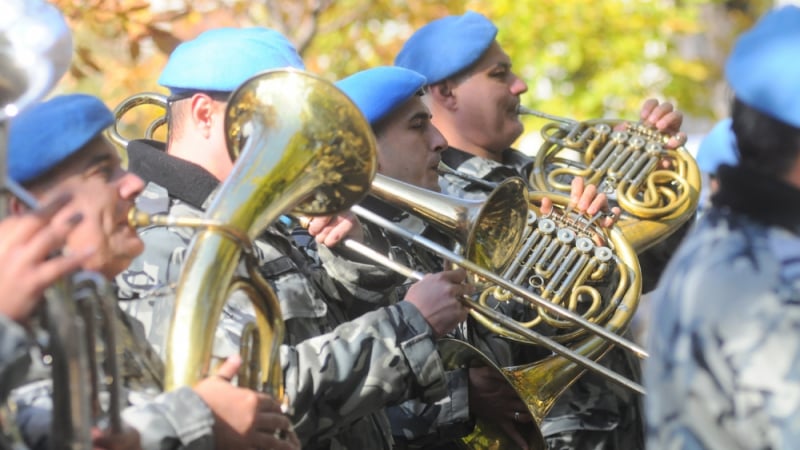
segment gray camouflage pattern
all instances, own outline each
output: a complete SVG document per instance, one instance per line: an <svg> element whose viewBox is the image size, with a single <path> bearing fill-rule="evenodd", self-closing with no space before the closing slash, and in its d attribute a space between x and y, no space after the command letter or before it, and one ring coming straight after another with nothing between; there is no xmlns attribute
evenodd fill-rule
<svg viewBox="0 0 800 450"><path fill-rule="evenodd" d="M430 328L413 305L401 302L375 310L349 321L348 308L356 302L379 303L392 292L400 279L389 270L354 261L352 255L320 247L320 266L297 248L280 226L271 226L256 242L256 252L263 274L278 296L287 331L281 356L286 393L292 403L291 418L304 449L325 448L374 449L391 448L392 438L384 407L412 397L434 402L445 395L446 381ZM174 300L173 292L192 233L188 230L170 227L151 227L139 231L145 243L145 252L117 280L127 311L143 322L148 339L162 352ZM215 336L214 357L221 358L238 351L241 326L254 318L246 300L233 296L226 305ZM150 182L136 205L149 213L164 212L184 216L200 216L202 212L169 196L165 189Z"/></svg>
<svg viewBox="0 0 800 450"><path fill-rule="evenodd" d="M648 447L655 449L789 449L797 447L800 436L800 369L797 363L800 343L796 338L800 323L800 242L797 232L757 223L731 210L713 207L706 212L675 255L653 296L653 323L649 339L650 356L645 365Z"/></svg>

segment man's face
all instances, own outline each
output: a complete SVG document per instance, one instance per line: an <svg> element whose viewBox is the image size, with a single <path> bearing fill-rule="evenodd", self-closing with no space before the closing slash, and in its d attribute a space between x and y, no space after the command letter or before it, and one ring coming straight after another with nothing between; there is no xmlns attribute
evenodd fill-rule
<svg viewBox="0 0 800 450"><path fill-rule="evenodd" d="M34 186L32 191L44 201L65 192L71 192L72 199L55 220L63 220L76 213L82 213L83 219L68 236L65 251L83 253L93 249L95 254L84 264L84 269L100 272L109 280L128 267L131 261L143 251L143 243L134 229L128 225L127 214L137 196L143 188L143 180L121 169L119 155L105 138L97 137L82 149L71 156L52 173L52 177Z"/></svg>
<svg viewBox="0 0 800 450"><path fill-rule="evenodd" d="M483 55L463 77L459 77L456 85L453 89L457 101L455 118L458 131L466 141L490 153L499 153L510 147L523 131L523 126L519 119L517 109L520 103L520 95L527 91L527 85L512 72L510 59L497 42L493 42Z"/></svg>
<svg viewBox="0 0 800 450"><path fill-rule="evenodd" d="M414 96L381 121L377 138L378 142L378 171L385 175L417 186L436 191L440 190L438 182L438 165L441 160L441 152L446 148L447 144L443 136L431 122L431 114L419 96Z"/></svg>

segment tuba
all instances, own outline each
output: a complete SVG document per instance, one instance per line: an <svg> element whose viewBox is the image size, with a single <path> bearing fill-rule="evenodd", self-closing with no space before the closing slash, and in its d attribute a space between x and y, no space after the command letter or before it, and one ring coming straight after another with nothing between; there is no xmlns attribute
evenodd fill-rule
<svg viewBox="0 0 800 450"><path fill-rule="evenodd" d="M519 113L544 118L552 121L542 127L541 134L544 142L536 154L535 169L530 176L529 183L533 189L549 192L569 193L572 178L579 176L608 195L610 201L618 204L623 212L618 225L633 247L640 253L665 239L693 216L698 204L701 181L700 171L694 159L683 146L676 149L666 149L668 137L645 125L617 120L594 120L582 122L556 117L520 106Z"/></svg>
<svg viewBox="0 0 800 450"><path fill-rule="evenodd" d="M501 369L495 362L468 343L452 339L441 340L439 350L448 369L488 364L502 373L523 400L538 425L561 394L588 369L595 371L612 381L643 394L641 386L596 363L616 343L640 356L647 355L644 351L622 337L637 307L641 291L640 270L636 253L618 228L607 230L596 225L588 218L569 212L565 206L569 199L555 194L527 192L521 181L513 191L501 183L485 201L468 201L481 209L494 212L488 216L502 217L508 228L489 236L495 242L483 243L463 238L485 226L478 220L453 221L449 211L459 208L463 201L378 176L373 184L372 194L427 221L458 241L466 258L455 254L359 207L352 208L356 214L412 241L467 269L481 280L482 289L477 299L464 300L474 318L496 334L525 344L540 345L553 351L555 355L527 366ZM514 448L514 443L497 426L479 421L474 432L462 441L466 447L475 449ZM535 314L531 320L521 322L496 310L496 301L518 302ZM502 253L509 258L489 261L474 257L482 252L467 248L481 245ZM536 205L545 197L551 198L555 206L552 212L544 215ZM408 268L396 268L393 261L378 261L417 280L422 276ZM533 448L544 448L544 439L539 436L529 445ZM556 331L547 337L534 330L543 326ZM526 223L514 222L513 217L526 219Z"/></svg>
<svg viewBox="0 0 800 450"><path fill-rule="evenodd" d="M53 419L50 439L57 448L92 449L91 430L94 426L106 427L114 431L121 431L121 399L119 369L117 359L117 338L128 339L126 335L119 336L116 327L115 299L106 280L97 273L79 272L60 280L45 291L45 300L40 322L50 337L43 351L50 361L53 387ZM0 58L4 62L0 67L0 187L6 197L13 196L33 210L38 206L35 198L7 176L6 156L7 130L8 121L47 93L68 68L72 54L72 37L62 15L55 7L39 0L11 0L2 6L5 26L0 31ZM0 218L8 216L7 203L3 202ZM100 399L103 392L109 394L107 407Z"/></svg>
<svg viewBox="0 0 800 450"><path fill-rule="evenodd" d="M232 172L219 189L203 219L198 220L131 214L131 222L138 226L152 223L201 228L193 238L179 280L173 317L167 341L165 389L194 384L208 374L213 344L213 334L227 297L236 290L245 291L255 311L256 322L245 331L242 338L250 340L241 350L246 353L243 368L252 367L247 374L239 374L239 383L271 393L276 399L285 401L278 350L284 336L284 327L277 298L258 272L251 252L253 239L284 212L293 211L309 216L334 214L347 209L366 194L376 169L376 145L370 127L357 107L331 83L308 73L295 70L267 71L246 81L230 96L225 114L227 146L235 165ZM243 257L250 279L238 277L234 272Z"/></svg>

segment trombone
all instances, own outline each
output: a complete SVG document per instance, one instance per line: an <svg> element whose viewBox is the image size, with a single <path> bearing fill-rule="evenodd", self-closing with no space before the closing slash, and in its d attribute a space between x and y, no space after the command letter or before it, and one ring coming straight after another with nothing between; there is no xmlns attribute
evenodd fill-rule
<svg viewBox="0 0 800 450"><path fill-rule="evenodd" d="M380 174L375 174L370 193L390 203L405 203L415 214L424 216L426 221L450 234L460 230L460 235L455 238L461 242L466 241L471 245L484 245L483 251L476 251L465 248L466 258L418 234L411 232L359 205L352 206L350 210L359 217L420 246L488 281L504 288L526 301L566 318L603 338L632 352L639 358L644 358L648 355L641 347L561 306L548 301L516 284L510 282L495 273L515 256L523 223L515 222L515 214L486 212L490 204L497 210L509 209L518 213L520 206L527 211L527 190L520 179L510 179L500 184L490 196L488 201L468 201L456 199L402 182ZM463 297L464 304L521 337L521 341L540 345L617 383L640 394L645 393L642 386L569 349L565 346L526 327L518 322L471 298ZM344 239L341 244L369 259L412 279L419 280L423 274L396 262L365 245L351 239ZM507 225L499 234L511 241L513 245L504 247L485 239L465 238L464 230L470 230ZM520 202L498 206L492 199L508 200L516 197ZM503 258L490 260L476 255L498 253ZM446 212L438 215L425 213L428 208ZM471 207L482 211L469 213L458 210ZM493 216L503 218L482 223L483 218ZM410 198L422 198L416 206ZM421 207L422 202L426 205L434 204L432 208ZM446 206L454 203L458 206L452 209ZM459 219L447 216L461 216Z"/></svg>

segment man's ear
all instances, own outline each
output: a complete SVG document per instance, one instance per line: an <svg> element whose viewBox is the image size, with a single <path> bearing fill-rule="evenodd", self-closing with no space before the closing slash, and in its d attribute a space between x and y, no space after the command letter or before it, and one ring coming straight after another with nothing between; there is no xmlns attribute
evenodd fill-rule
<svg viewBox="0 0 800 450"><path fill-rule="evenodd" d="M213 123L214 103L213 99L207 95L202 93L198 93L193 95L190 101L190 111L191 121L196 130L204 137L206 138L210 135Z"/></svg>
<svg viewBox="0 0 800 450"><path fill-rule="evenodd" d="M24 203L14 196L10 196L5 199L1 200L6 202L10 213L16 215L20 215L28 211L30 209Z"/></svg>
<svg viewBox="0 0 800 450"><path fill-rule="evenodd" d="M455 110L457 103L457 98L454 89L455 85L451 80L447 79L429 86L428 93L433 99L437 103L449 110Z"/></svg>

